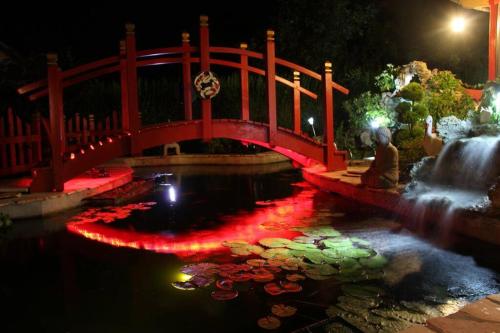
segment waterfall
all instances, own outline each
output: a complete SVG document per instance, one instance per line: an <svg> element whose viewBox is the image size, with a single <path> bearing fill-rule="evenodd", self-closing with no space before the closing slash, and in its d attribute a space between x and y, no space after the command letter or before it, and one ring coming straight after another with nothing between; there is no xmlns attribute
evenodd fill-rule
<svg viewBox="0 0 500 333"><path fill-rule="evenodd" d="M420 164L419 169L412 171L416 176L403 195L406 199L415 201L420 213L428 206L434 207L438 206L444 209L446 217L458 209L475 210L482 210L488 207L490 203L488 196L488 189L496 183L500 168L500 136L481 136L457 140L447 143L435 161L429 159Z"/></svg>

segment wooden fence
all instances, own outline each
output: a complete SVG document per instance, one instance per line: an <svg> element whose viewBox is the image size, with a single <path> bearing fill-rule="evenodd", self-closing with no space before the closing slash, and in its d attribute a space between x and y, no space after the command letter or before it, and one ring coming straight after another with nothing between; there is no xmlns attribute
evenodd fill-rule
<svg viewBox="0 0 500 333"><path fill-rule="evenodd" d="M50 132L48 120L42 117L38 113L34 115L31 122L24 121L9 107L6 112L0 112L0 176L8 176L22 173L30 171L35 165L50 157L47 153L50 148L49 137L48 133ZM107 117L101 121L96 121L94 115L84 116L77 114L65 121L66 149L67 152L73 152L88 144L96 143L108 136L115 135L121 131L118 112L114 111L111 116ZM48 151L44 155L44 148Z"/></svg>

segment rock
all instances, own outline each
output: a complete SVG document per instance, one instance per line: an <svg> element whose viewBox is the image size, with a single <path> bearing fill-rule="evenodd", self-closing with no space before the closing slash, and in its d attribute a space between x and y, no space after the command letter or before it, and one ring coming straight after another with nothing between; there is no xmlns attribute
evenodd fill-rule
<svg viewBox="0 0 500 333"><path fill-rule="evenodd" d="M442 138L445 143L454 140L466 137L468 136L472 128L472 125L470 121L465 121L461 120L454 116L450 116L448 117L444 117L440 119L436 126L437 131Z"/></svg>
<svg viewBox="0 0 500 333"><path fill-rule="evenodd" d="M492 115L492 111L491 107L486 108L482 107L480 112L479 121L482 124L488 123L490 120Z"/></svg>

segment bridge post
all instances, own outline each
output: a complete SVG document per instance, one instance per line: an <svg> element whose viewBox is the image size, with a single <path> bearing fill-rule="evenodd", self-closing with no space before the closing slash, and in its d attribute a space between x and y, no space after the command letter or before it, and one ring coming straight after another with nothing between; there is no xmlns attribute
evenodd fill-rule
<svg viewBox="0 0 500 333"><path fill-rule="evenodd" d="M208 16L201 15L200 18L200 63L201 71L210 71L209 57L210 59L209 50L209 39ZM202 126L203 130L202 136L204 141L209 141L212 137L212 120L211 99L201 99L202 113Z"/></svg>
<svg viewBox="0 0 500 333"><path fill-rule="evenodd" d="M277 115L276 96L275 63L275 33L271 30L267 30L266 55L265 59L266 67L266 98L268 111L269 131L269 144L272 148L276 145L277 127Z"/></svg>
<svg viewBox="0 0 500 333"><path fill-rule="evenodd" d="M120 74L121 96L121 126L123 131L130 131L130 118L128 104L128 100L127 67L126 48L126 44L125 40L121 40L119 45L120 55Z"/></svg>
<svg viewBox="0 0 500 333"><path fill-rule="evenodd" d="M325 146L324 151L324 162L326 166L328 171L332 171L335 167L334 162L334 154L335 150L334 141L334 107L333 103L332 74L332 62L326 61L324 71L322 79L323 85L323 91L324 121L324 137L323 142Z"/></svg>
<svg viewBox="0 0 500 333"><path fill-rule="evenodd" d="M48 77L48 91L49 99L50 121L50 135L52 158L52 175L51 180L52 184L46 184L49 189L56 191L64 191L63 168L63 155L65 151L64 117L63 104L63 94L60 71L58 64L58 59L57 54L49 53L47 55Z"/></svg>
<svg viewBox="0 0 500 333"><path fill-rule="evenodd" d="M183 51L182 56L183 87L183 91L185 120L192 120L192 93L191 70L191 63L190 56L191 58L190 45L190 36L188 32L183 32L181 36L182 36L182 47Z"/></svg>
<svg viewBox="0 0 500 333"><path fill-rule="evenodd" d="M127 87L129 125L129 129L132 134L131 143L131 153L133 157L141 154L141 151L136 147L134 137L139 131L141 126L139 114L137 71L136 40L135 42L135 25L130 23L125 24L126 30L126 65Z"/></svg>
<svg viewBox="0 0 500 333"><path fill-rule="evenodd" d="M301 133L301 93L299 89L300 87L300 72L296 71L293 72L294 80L294 105L294 125L293 129L295 134L300 135Z"/></svg>
<svg viewBox="0 0 500 333"><path fill-rule="evenodd" d="M241 68L240 72L241 98L241 116L242 120L250 120L249 113L249 83L248 60L248 55L244 52L248 47L247 43L240 43L240 48L242 51L240 58Z"/></svg>

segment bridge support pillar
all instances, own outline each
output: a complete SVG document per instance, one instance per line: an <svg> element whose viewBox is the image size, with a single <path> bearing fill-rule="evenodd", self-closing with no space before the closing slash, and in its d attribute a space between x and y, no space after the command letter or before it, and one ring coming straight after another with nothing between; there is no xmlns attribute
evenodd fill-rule
<svg viewBox="0 0 500 333"><path fill-rule="evenodd" d="M209 50L209 39L208 16L200 16L200 63L201 71L210 71L209 57L210 59ZM201 99L202 115L203 130L202 136L204 141L209 141L212 137L212 114L211 101L208 97L207 99Z"/></svg>
<svg viewBox="0 0 500 333"><path fill-rule="evenodd" d="M324 162L329 172L335 169L334 158L335 149L334 142L334 109L333 100L332 77L332 62L325 62L325 66L322 80L323 82L323 91L324 121L324 129L323 142L325 146L324 149Z"/></svg>
<svg viewBox="0 0 500 333"><path fill-rule="evenodd" d="M301 93L299 89L300 87L300 72L296 71L295 70L293 74L294 78L294 94L293 101L294 99L293 105L294 109L293 112L294 122L293 129L295 134L300 135L301 135Z"/></svg>
<svg viewBox="0 0 500 333"><path fill-rule="evenodd" d="M127 22L126 26L126 85L127 103L129 122L129 130L132 134L131 139L131 152L132 156L138 156L142 154L142 151L137 147L135 137L140 130L141 126L138 96L137 65L136 43L135 36L135 25Z"/></svg>
<svg viewBox="0 0 500 333"><path fill-rule="evenodd" d="M184 120L192 120L192 92L191 69L191 63L190 56L191 58L190 43L190 35L186 32L182 32L182 47L183 51L182 56L182 62L183 84L183 92L184 114Z"/></svg>
<svg viewBox="0 0 500 333"><path fill-rule="evenodd" d="M271 30L267 30L266 57L265 56L266 68L266 96L268 112L269 132L269 144L272 148L276 145L277 129L277 113L276 100L275 55L275 33Z"/></svg>
<svg viewBox="0 0 500 333"><path fill-rule="evenodd" d="M48 91L49 99L50 121L50 136L52 159L52 176L45 178L51 184L45 184L41 186L48 190L59 191L64 191L63 164L63 156L65 149L64 117L63 106L63 92L62 88L60 70L58 66L58 59L57 54L47 54L48 78Z"/></svg>

